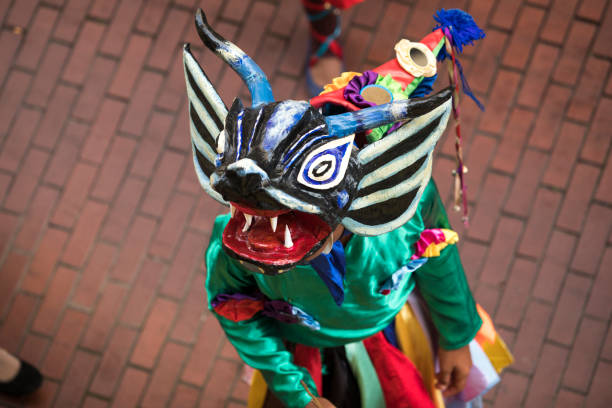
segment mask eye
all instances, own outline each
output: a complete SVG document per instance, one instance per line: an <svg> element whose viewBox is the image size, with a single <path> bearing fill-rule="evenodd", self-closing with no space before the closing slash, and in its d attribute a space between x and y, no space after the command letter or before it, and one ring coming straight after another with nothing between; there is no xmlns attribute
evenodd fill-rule
<svg viewBox="0 0 612 408"><path fill-rule="evenodd" d="M308 155L304 161L298 176L298 182L308 187L321 190L331 188L337 185L343 180L349 161L354 139L354 135L350 135L343 138L335 140L317 148Z"/></svg>

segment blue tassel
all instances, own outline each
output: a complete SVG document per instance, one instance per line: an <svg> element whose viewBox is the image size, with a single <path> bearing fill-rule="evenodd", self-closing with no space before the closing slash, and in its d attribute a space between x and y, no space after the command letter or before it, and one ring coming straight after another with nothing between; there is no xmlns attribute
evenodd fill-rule
<svg viewBox="0 0 612 408"><path fill-rule="evenodd" d="M423 97L427 95L432 92L434 83L437 77L437 74L431 77L424 77L420 84L414 90L410 95L410 98Z"/></svg>
<svg viewBox="0 0 612 408"><path fill-rule="evenodd" d="M450 10L441 9L433 16L438 25L433 29L444 28L448 28L452 37L452 45L461 54L464 45L473 45L474 41L481 39L485 37L485 33L475 22L471 15L459 9L448 9ZM443 47L437 58L440 60L447 56L446 52Z"/></svg>
<svg viewBox="0 0 612 408"><path fill-rule="evenodd" d="M462 84L462 89L463 93L469 96L482 111L486 110L485 109L483 105L477 98L472 91L463 72L462 66L458 59L455 59L461 80Z"/></svg>

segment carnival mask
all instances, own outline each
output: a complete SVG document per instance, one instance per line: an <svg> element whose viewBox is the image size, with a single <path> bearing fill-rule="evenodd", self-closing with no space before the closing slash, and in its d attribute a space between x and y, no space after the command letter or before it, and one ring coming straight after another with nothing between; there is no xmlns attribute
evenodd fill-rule
<svg viewBox="0 0 612 408"><path fill-rule="evenodd" d="M326 116L305 101L274 101L270 85L262 71L249 56L212 30L199 9L196 16L196 28L205 45L232 67L246 83L252 96L252 107L246 107L236 98L229 111L185 44L183 56L189 103L190 129L195 169L200 183L206 192L219 202L230 206L231 218L223 233L223 247L230 256L255 267L264 273L277 274L303 262L320 249L328 253L334 241L333 232L340 223L354 234L371 236L386 233L402 225L412 217L431 175L433 150L446 125L451 109L451 91L447 89L430 97L401 100L352 112ZM375 143L358 146L354 137L361 132L398 121L406 123Z"/></svg>

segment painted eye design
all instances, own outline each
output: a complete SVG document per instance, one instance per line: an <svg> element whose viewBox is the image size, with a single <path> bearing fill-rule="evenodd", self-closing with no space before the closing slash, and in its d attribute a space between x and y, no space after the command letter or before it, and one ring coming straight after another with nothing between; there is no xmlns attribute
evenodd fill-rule
<svg viewBox="0 0 612 408"><path fill-rule="evenodd" d="M298 176L298 182L308 187L320 190L329 189L336 186L343 180L349 161L353 145L354 134L342 138L334 140L319 147L310 153L304 161Z"/></svg>

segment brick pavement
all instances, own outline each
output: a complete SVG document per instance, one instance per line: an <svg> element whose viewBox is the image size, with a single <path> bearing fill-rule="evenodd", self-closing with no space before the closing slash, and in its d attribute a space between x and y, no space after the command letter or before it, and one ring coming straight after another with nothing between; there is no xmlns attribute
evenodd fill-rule
<svg viewBox="0 0 612 408"><path fill-rule="evenodd" d="M0 344L41 367L47 381L35 397L21 401L0 399L0 406L65 407L223 407L244 407L247 387L241 380L241 363L204 305L202 252L209 235L212 217L223 209L200 191L191 165L179 44L190 41L227 102L238 92L249 100L236 76L199 45L192 22L196 3L201 3L217 30L254 56L270 77L277 98L306 98L302 74L307 26L296 0L0 0ZM612 407L612 305L612 164L610 147L612 120L612 6L606 0L369 0L344 14L347 69L367 70L391 57L392 46L399 37L420 38L432 24L431 15L439 7L466 7L487 30L487 38L463 56L464 65L476 94L488 105L484 115L469 102L462 105L472 221L467 231L453 214L454 224L462 234L461 251L477 300L491 312L516 356L516 364L505 373L503 383L485 398L489 407ZM453 141L449 134L440 146L435 172L445 198L450 199Z"/></svg>

